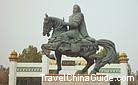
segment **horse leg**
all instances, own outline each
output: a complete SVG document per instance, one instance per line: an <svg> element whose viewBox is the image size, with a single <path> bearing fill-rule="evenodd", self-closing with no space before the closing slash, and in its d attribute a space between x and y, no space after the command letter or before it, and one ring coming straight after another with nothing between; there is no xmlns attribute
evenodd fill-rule
<svg viewBox="0 0 138 85"><path fill-rule="evenodd" d="M59 51L55 51L56 60L57 64L57 69L56 74L59 74L59 71L62 70L61 65L61 59L62 55Z"/></svg>
<svg viewBox="0 0 138 85"><path fill-rule="evenodd" d="M83 72L87 72L91 65L92 66L94 63L94 59L91 59L87 57L84 57L84 58L87 62L86 66L82 69Z"/></svg>
<svg viewBox="0 0 138 85"><path fill-rule="evenodd" d="M46 46L46 44L42 44L41 47L41 48L43 52L46 56L50 54L51 53L48 53Z"/></svg>
<svg viewBox="0 0 138 85"><path fill-rule="evenodd" d="M83 57L87 62L86 66L81 70L78 71L74 74L83 74L87 72L91 65L92 66L94 63L94 59L91 58L91 59L88 57Z"/></svg>
<svg viewBox="0 0 138 85"><path fill-rule="evenodd" d="M50 59L56 60L54 59L56 58L52 55L50 55L51 50L48 50L47 48L47 44L42 44L41 48L44 54Z"/></svg>
<svg viewBox="0 0 138 85"><path fill-rule="evenodd" d="M89 73L92 74L96 74L96 72L99 72L100 68L104 66L104 65L108 63L100 63L102 62L100 58L99 60L96 60L96 63L93 70Z"/></svg>

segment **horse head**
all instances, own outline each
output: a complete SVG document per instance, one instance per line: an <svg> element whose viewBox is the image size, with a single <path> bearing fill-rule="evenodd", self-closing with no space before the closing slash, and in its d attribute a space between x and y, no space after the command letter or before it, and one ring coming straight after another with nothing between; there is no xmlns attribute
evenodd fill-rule
<svg viewBox="0 0 138 85"><path fill-rule="evenodd" d="M50 34L49 32L52 30L53 24L51 17L48 17L48 15L46 13L45 16L43 24L43 37L44 35L45 37L46 33L49 38Z"/></svg>
<svg viewBox="0 0 138 85"><path fill-rule="evenodd" d="M50 32L52 29L53 27L53 32L55 33L52 33L52 36L58 35L57 36L62 33L66 31L67 31L67 27L65 26L64 25L64 18L63 20L55 17L49 17L46 13L45 16L43 24L43 35L44 37L47 33L48 38L50 36Z"/></svg>

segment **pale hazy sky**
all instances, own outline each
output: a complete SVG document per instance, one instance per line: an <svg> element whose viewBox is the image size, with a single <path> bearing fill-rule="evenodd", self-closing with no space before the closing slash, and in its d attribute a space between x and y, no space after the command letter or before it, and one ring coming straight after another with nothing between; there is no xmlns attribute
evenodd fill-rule
<svg viewBox="0 0 138 85"><path fill-rule="evenodd" d="M137 45L138 41L138 0L0 0L0 64L7 66L9 66L9 63L8 59L10 52L14 49L18 52L20 52L29 45L33 45L37 47L40 49L42 43L45 43L47 40L47 38L42 36L42 27L44 15L46 12L51 16L59 17L60 18L65 17L65 21L68 21L68 16L72 14L72 8L73 4L79 4L85 17L86 22L89 35L97 39L108 39L112 41L116 44L117 51L120 52L126 52L129 57L129 62L133 71L138 70L138 59L137 55L138 47Z"/></svg>

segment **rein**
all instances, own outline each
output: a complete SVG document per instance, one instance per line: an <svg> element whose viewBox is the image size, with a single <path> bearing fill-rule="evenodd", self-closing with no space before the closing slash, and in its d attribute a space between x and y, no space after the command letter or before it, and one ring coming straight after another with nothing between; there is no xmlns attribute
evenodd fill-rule
<svg viewBox="0 0 138 85"><path fill-rule="evenodd" d="M58 29L63 27L63 21L59 19L55 18L53 18L55 22L54 25L55 25L52 30L60 30Z"/></svg>

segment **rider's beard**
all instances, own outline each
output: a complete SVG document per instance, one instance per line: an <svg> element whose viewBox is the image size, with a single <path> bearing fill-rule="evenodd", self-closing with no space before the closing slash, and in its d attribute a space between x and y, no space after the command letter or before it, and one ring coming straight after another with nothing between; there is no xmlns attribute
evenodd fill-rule
<svg viewBox="0 0 138 85"><path fill-rule="evenodd" d="M73 10L73 14L79 13L79 11L77 10Z"/></svg>

